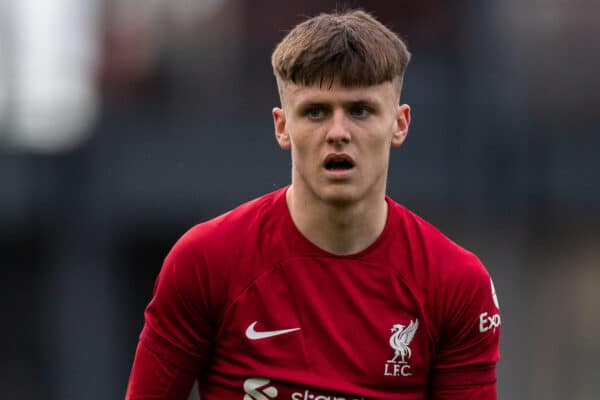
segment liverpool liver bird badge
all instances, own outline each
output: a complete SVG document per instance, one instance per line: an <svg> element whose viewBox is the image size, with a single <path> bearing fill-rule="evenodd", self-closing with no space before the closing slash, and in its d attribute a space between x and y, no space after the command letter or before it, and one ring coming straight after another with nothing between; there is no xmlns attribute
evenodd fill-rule
<svg viewBox="0 0 600 400"><path fill-rule="evenodd" d="M392 328L391 327L392 334L389 340L389 344L395 352L394 357L387 362L396 363L399 356L401 358L400 363L405 364L412 354L409 346L419 325L418 319L410 322L408 326L405 326L401 324L394 324Z"/></svg>

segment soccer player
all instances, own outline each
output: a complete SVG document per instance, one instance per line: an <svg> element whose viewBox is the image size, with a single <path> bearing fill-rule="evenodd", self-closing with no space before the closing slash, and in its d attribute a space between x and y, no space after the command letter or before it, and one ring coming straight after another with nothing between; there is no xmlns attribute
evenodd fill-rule
<svg viewBox="0 0 600 400"><path fill-rule="evenodd" d="M279 43L271 58L281 102L272 112L276 139L281 148L292 152L291 185L254 200L188 231L174 246L166 258L147 309L126 395L127 399L186 399L195 380L202 400L221 400L446 399L492 400L496 398L496 367L500 326L499 308L489 274L475 255L453 243L431 225L385 195L390 149L401 145L407 136L410 120L410 107L399 102L404 72L410 55L401 39L365 11L352 11L316 16L298 25Z"/></svg>

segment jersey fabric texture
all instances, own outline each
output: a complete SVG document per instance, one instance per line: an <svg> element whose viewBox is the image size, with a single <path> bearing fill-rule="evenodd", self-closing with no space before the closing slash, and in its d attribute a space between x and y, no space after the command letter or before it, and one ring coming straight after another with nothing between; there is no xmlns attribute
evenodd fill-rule
<svg viewBox="0 0 600 400"><path fill-rule="evenodd" d="M375 242L359 253L345 256L334 255L315 246L297 230L288 211L284 188L245 204L223 215L194 227L179 240L166 258L155 285L153 297L145 312L145 325L142 331L127 392L127 399L165 398L186 399L192 380L198 380L198 389L203 400L224 399L254 400L275 399L309 400L392 399L495 399L500 321L498 306L490 276L476 256L458 246L425 221L387 197L388 217L384 230Z"/></svg>

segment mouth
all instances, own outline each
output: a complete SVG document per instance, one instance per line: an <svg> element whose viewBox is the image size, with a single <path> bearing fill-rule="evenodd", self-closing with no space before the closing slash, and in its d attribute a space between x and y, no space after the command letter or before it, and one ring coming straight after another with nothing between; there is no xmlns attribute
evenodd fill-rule
<svg viewBox="0 0 600 400"><path fill-rule="evenodd" d="M355 164L354 160L349 155L345 154L331 154L327 156L324 162L324 168L329 171L345 171L350 170L354 168Z"/></svg>

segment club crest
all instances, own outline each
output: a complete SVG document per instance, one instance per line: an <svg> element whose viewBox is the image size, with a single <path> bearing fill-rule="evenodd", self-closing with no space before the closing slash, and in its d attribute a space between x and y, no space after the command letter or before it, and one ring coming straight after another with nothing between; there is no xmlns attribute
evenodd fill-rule
<svg viewBox="0 0 600 400"><path fill-rule="evenodd" d="M394 351L393 357L386 361L384 375L387 376L409 376L413 374L410 372L411 367L408 363L412 355L410 344L414 337L419 325L418 318L407 325L399 324L394 324L391 329L392 334L389 339L389 344Z"/></svg>

